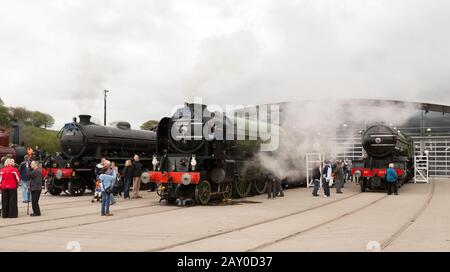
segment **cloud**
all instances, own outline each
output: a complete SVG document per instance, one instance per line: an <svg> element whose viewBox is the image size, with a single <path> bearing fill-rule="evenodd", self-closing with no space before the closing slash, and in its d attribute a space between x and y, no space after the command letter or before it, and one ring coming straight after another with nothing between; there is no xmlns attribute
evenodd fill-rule
<svg viewBox="0 0 450 272"><path fill-rule="evenodd" d="M182 103L193 96L202 96L206 103L221 104L252 104L294 100L332 98L376 98L434 102L449 104L450 36L448 32L450 5L449 1L399 0L393 1L381 0L267 1L197 1L193 0L147 1L78 1L74 0L48 1L4 1L0 14L1 35L0 56L2 63L0 70L0 95L7 104L48 112L56 118L56 128L80 113L89 113L101 120L103 107L102 91L109 88L109 121L129 120L135 128L148 119L157 119L168 114L174 105Z"/></svg>

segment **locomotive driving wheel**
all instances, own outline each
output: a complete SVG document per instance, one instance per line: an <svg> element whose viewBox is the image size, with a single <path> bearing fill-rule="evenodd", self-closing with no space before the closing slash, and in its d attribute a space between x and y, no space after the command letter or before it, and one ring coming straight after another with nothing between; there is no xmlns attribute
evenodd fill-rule
<svg viewBox="0 0 450 272"><path fill-rule="evenodd" d="M264 178L261 177L260 179L258 176L258 178L254 180L254 182L253 187L256 194L262 194L266 193L267 188L267 184Z"/></svg>
<svg viewBox="0 0 450 272"><path fill-rule="evenodd" d="M233 186L231 182L225 182L227 183L223 184L224 188L224 191L222 193L222 198L223 200L230 199L232 198Z"/></svg>
<svg viewBox="0 0 450 272"><path fill-rule="evenodd" d="M160 184L157 184L156 188L156 192L159 197L162 197L164 193L165 187L164 189L164 185Z"/></svg>
<svg viewBox="0 0 450 272"><path fill-rule="evenodd" d="M205 205L208 204L209 201L211 197L211 187L208 181L205 180L197 184L195 191L195 199L197 204Z"/></svg>
<svg viewBox="0 0 450 272"><path fill-rule="evenodd" d="M50 178L46 180L45 185L48 192L52 195L60 195L62 193L62 189L58 187L55 187L53 178Z"/></svg>
<svg viewBox="0 0 450 272"><path fill-rule="evenodd" d="M69 192L72 196L80 196L84 195L86 189L86 185L83 179L77 179L75 183L72 179L72 181L70 181L68 186Z"/></svg>
<svg viewBox="0 0 450 272"><path fill-rule="evenodd" d="M252 187L252 183L251 182L248 178L240 176L239 176L235 178L233 189L235 197L240 198L247 197L250 193Z"/></svg>

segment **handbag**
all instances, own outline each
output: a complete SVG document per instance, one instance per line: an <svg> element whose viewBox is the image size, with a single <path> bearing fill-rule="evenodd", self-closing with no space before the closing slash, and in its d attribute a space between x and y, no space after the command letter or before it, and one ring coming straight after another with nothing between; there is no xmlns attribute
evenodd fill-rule
<svg viewBox="0 0 450 272"><path fill-rule="evenodd" d="M111 194L113 192L113 188L112 183L108 188L104 188L104 190L106 193ZM102 185L103 187L103 184Z"/></svg>
<svg viewBox="0 0 450 272"><path fill-rule="evenodd" d="M334 178L332 178L334 177L330 178L329 183L329 187L332 187L334 182Z"/></svg>

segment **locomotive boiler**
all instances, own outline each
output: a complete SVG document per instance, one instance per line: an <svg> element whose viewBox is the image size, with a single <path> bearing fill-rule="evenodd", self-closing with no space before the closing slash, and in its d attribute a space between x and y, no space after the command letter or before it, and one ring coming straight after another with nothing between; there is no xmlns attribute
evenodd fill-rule
<svg viewBox="0 0 450 272"><path fill-rule="evenodd" d="M231 120L223 113L209 111L206 105L186 103L184 107L177 110L172 116L161 119L157 131L157 149L158 153L153 160L153 171L143 174L142 178L158 183L157 191L161 198L171 203L179 199L193 199L196 203L204 205L208 203L212 197L227 199L233 197L244 197L252 192L257 193L265 192L265 179L261 177L261 169L245 162L253 158L258 144L257 141L240 141L236 139L245 139L245 135L249 133L249 126L245 126L246 129L238 129L239 125Z"/></svg>
<svg viewBox="0 0 450 272"><path fill-rule="evenodd" d="M91 122L91 116L87 115L80 115L78 123L75 118L74 121L65 125L58 134L60 146L61 154L46 163L46 172L47 178L46 183L47 191L56 196L67 189L73 196L83 195L86 189L94 190L95 186L95 175L94 170L97 163L103 158L116 162L119 166L123 165L125 161L132 158L134 154L139 154L143 163L150 161L153 155L156 151L156 133L151 131L132 130L130 124L125 122L118 122L115 127L102 126Z"/></svg>
<svg viewBox="0 0 450 272"><path fill-rule="evenodd" d="M361 160L354 160L353 165L352 174L358 179L361 187L361 191L365 192L367 188L372 190L379 189L386 189L385 175L390 163L393 163L398 176L399 187L411 179L413 172L412 155L413 157L413 144L412 139L404 135L399 131L394 128L380 124L368 127L364 132L362 136L362 145L367 155Z"/></svg>

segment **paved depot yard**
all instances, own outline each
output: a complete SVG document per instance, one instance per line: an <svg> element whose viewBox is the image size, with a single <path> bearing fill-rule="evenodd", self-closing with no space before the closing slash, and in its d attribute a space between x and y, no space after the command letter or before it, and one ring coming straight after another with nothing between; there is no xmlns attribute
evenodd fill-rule
<svg viewBox="0 0 450 272"><path fill-rule="evenodd" d="M159 204L155 193L142 192L143 199L135 200L119 199L117 204L111 207L114 217L100 217L100 203L90 203L91 195L76 197L43 195L40 202L43 216L33 218L26 215L26 205L19 200L19 219L0 219L0 251L68 251L67 246L73 240L81 246L81 251L368 251L367 246L370 241L376 251L378 247L384 251L450 251L450 213L447 208L450 197L450 180L436 178L431 184L408 184L401 188L399 196L387 196L383 193L359 193L359 188L351 183L346 186L342 195L332 194L331 198L312 198L310 189L302 188L287 190L284 197L269 201L265 195L238 200L226 204L218 203L208 206L181 207Z"/></svg>

